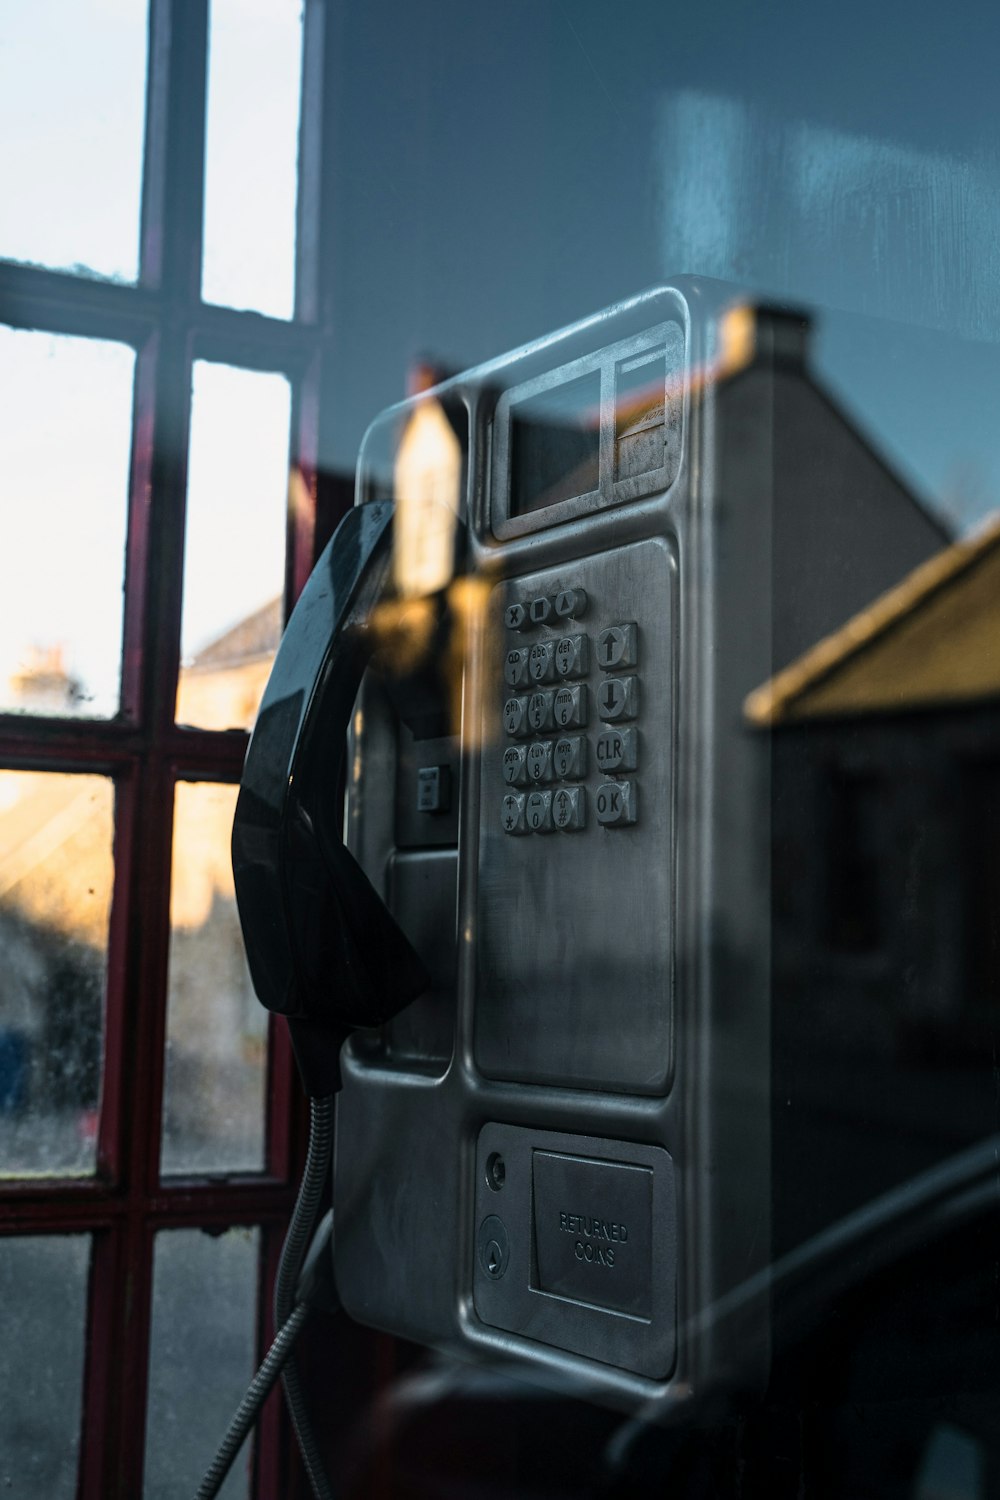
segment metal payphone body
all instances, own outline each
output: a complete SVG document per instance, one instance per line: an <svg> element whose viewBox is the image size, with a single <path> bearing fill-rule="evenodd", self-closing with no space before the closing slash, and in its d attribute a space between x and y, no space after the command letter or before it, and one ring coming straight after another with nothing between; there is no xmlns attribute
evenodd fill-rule
<svg viewBox="0 0 1000 1500"><path fill-rule="evenodd" d="M334 1171L335 1274L345 1309L360 1320L434 1346L520 1361L621 1406L760 1389L769 1368L769 1308L760 1284L770 1255L770 756L743 727L745 695L936 546L939 535L807 373L803 317L739 305L726 288L684 280L631 300L390 410L369 429L358 465L358 503L395 501L397 524L411 502L398 454L417 414L446 410L463 452L458 512L467 537L462 646L442 646L458 712L449 726L397 711L393 693L370 671L355 706L348 767L347 844L423 960L431 988L377 1034L358 1034L344 1048Z"/></svg>

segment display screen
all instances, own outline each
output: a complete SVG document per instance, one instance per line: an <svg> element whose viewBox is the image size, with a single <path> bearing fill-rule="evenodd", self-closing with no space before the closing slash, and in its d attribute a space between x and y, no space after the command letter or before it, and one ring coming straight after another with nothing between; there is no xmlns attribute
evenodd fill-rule
<svg viewBox="0 0 1000 1500"><path fill-rule="evenodd" d="M514 404L511 410L510 453L510 515L514 517L547 508L562 501L599 489L600 415L600 371L596 369L569 382Z"/></svg>

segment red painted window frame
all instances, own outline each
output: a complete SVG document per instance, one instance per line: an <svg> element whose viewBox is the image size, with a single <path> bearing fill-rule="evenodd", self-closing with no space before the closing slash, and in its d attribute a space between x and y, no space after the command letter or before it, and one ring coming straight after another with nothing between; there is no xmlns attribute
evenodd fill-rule
<svg viewBox="0 0 1000 1500"><path fill-rule="evenodd" d="M125 585L121 713L111 722L0 715L0 768L105 774L115 780L114 879L107 968L104 1065L96 1174L90 1179L9 1180L0 1184L0 1235L86 1233L92 1242L77 1500L122 1500L142 1494L154 1239L162 1228L256 1226L262 1231L256 1338L261 1353L270 1337L270 1290L304 1147L304 1114L285 1028L272 1023L269 1036L264 1171L223 1176L159 1178L174 784L178 780L238 781L249 736L242 732L194 730L174 723L181 623L187 458L193 361L203 358L287 375L292 391L290 462L303 481L287 522L285 605L291 608L346 496L318 491L317 460L324 352L331 341L321 319L320 175L327 0L305 0L294 320L290 322L204 304L200 298L209 0L150 0L139 283L120 286L0 260L0 324L124 342L136 351ZM266 1410L255 1452L253 1495L289 1494L289 1434L273 1398Z"/></svg>

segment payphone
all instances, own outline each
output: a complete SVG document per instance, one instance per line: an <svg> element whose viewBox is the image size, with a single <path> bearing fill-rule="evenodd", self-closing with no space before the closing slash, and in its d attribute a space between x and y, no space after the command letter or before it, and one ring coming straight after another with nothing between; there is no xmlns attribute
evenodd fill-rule
<svg viewBox="0 0 1000 1500"><path fill-rule="evenodd" d="M358 1320L429 1345L518 1362L620 1407L756 1392L768 1378L768 1297L740 1295L766 1272L770 1251L770 754L743 726L746 695L938 546L938 532L808 373L804 317L739 301L728 289L683 278L440 385L382 415L366 435L358 465L357 504L325 552L288 626L251 744L233 833L236 886L252 972L261 1000L287 1015L310 1092L337 1092L333 1265L341 1303ZM337 778L346 744L346 816L342 825Z"/></svg>

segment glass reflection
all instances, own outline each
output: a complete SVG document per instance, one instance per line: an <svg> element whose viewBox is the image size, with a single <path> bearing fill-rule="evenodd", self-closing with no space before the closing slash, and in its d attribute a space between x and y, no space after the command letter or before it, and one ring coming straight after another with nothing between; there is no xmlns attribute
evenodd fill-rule
<svg viewBox="0 0 1000 1500"><path fill-rule="evenodd" d="M179 1493L194 1493L253 1374L255 1350L254 1334L259 1235L257 1230L235 1229L214 1237L197 1229L160 1233L155 1244L144 1500L174 1500ZM249 1494L250 1443L236 1461L219 1493L223 1500L239 1500Z"/></svg>
<svg viewBox="0 0 1000 1500"><path fill-rule="evenodd" d="M79 1448L87 1282L90 1254L89 1236L12 1237L0 1239L0 1303L4 1310L4 1336L0 1343L0 1487L12 1495L49 1496L54 1500L70 1500L77 1494L77 1457Z"/></svg>
<svg viewBox="0 0 1000 1500"><path fill-rule="evenodd" d="M238 788L227 785L181 782L176 785L172 882L166 1066L161 1167L164 1172L259 1170L263 1165L264 1095L266 1075L266 1013L256 1000L248 974L235 902L229 842Z"/></svg>
<svg viewBox="0 0 1000 1500"><path fill-rule="evenodd" d="M94 1169L103 1044L103 1014L113 870L112 854L114 799L113 783L99 777L10 771L0 772L0 945L4 954L3 1004L0 1008L0 1175L87 1173Z"/></svg>
<svg viewBox="0 0 1000 1500"><path fill-rule="evenodd" d="M122 601L131 433L134 351L119 344L0 327L0 396L4 414L0 436L0 710L43 715L111 717L118 709L122 626Z"/></svg>
<svg viewBox="0 0 1000 1500"><path fill-rule="evenodd" d="M4 7L3 45L0 49L0 136L8 145L0 160L0 255L21 261L128 281L137 278L147 50L147 6L143 3L109 4L107 0L34 0Z"/></svg>
<svg viewBox="0 0 1000 1500"><path fill-rule="evenodd" d="M185 548L181 670L175 711L178 722L211 729L252 727L281 632L287 502L290 387L285 377L199 361L194 366ZM226 566L226 559L238 555L239 566Z"/></svg>
<svg viewBox="0 0 1000 1500"><path fill-rule="evenodd" d="M298 0L252 0L211 0L205 180L205 225L202 294L207 301L288 319L293 315L294 297L298 135L302 42L302 9Z"/></svg>

